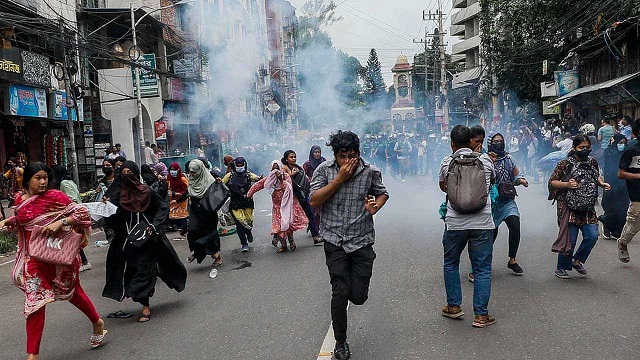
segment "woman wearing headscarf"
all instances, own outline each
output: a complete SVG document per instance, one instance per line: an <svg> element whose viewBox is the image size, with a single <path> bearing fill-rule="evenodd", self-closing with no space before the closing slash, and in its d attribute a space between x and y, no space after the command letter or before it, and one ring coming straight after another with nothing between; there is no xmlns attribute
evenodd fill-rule
<svg viewBox="0 0 640 360"><path fill-rule="evenodd" d="M151 168L151 166L147 164L143 164L140 168L142 178L144 182L147 186L152 187L157 181L158 180L156 175Z"/></svg>
<svg viewBox="0 0 640 360"><path fill-rule="evenodd" d="M507 268L511 270L517 275L523 275L523 270L519 265L516 258L521 236L520 219L519 209L515 201L515 186L523 185L528 188L528 183L516 164L514 159L509 153L505 151L505 139L502 134L496 132L489 140L488 149L488 153L494 163L496 174L495 182L490 192L492 207L492 212L495 228L493 234L494 243L498 235L499 226L504 222L507 226L509 231L509 247ZM469 273L469 280L473 281L473 274Z"/></svg>
<svg viewBox="0 0 640 360"><path fill-rule="evenodd" d="M110 201L118 207L116 214L106 219L115 231L114 240L108 251L106 267L106 284L102 296L120 301L130 297L134 301L139 303L143 306L139 322L149 322L151 315L149 298L154 295L156 282L158 277L170 288L180 292L184 289L187 275L185 267L180 261L177 254L163 232L168 213L167 205L163 198L154 190L140 181L140 172L137 165L131 161L126 161L122 165L119 177L119 196L110 198ZM147 225L145 238L139 242L128 238L130 232L140 224ZM117 315L118 311L113 317L123 317Z"/></svg>
<svg viewBox="0 0 640 360"><path fill-rule="evenodd" d="M282 171L283 166L280 161L276 160L272 162L271 171L267 177L262 179L252 186L247 194L247 198L251 198L255 193L266 188L271 195L273 204L271 233L274 237L272 244L276 247L279 240L280 246L277 251L278 253L287 252L287 240L288 238L290 251L295 251L297 247L294 240L293 235L294 231L305 229L308 223L308 220L297 198L294 194L291 177L284 171Z"/></svg>
<svg viewBox="0 0 640 360"><path fill-rule="evenodd" d="M309 159L303 164L303 168L306 175L309 179L310 182L317 167L321 164L327 160L322 156L322 151L320 146L314 145L311 149L309 155Z"/></svg>
<svg viewBox="0 0 640 360"><path fill-rule="evenodd" d="M178 203L186 203L187 196L190 200L187 238L192 255L188 259L189 264L195 260L200 264L209 254L214 261L212 267L218 267L222 262L220 253L220 238L217 230L218 220L218 216L216 211L207 211L201 203L208 189L216 181L201 160L192 160L189 164L189 178L187 191L175 202ZM174 202L172 200L172 206L177 206Z"/></svg>
<svg viewBox="0 0 640 360"><path fill-rule="evenodd" d="M603 155L604 159L603 170L604 180L611 185L611 190L603 193L602 201L601 205L605 213L598 218L603 225L603 237L606 239L619 239L626 221L629 198L625 181L618 178L619 164L622 154L626 149L627 140L625 136L621 134L616 134L611 138L609 146L605 149Z"/></svg>
<svg viewBox="0 0 640 360"><path fill-rule="evenodd" d="M302 167L297 164L297 156L294 150L286 150L281 161L284 165L282 169L285 172L291 177L294 194L300 203L308 220L309 228L313 238L314 245L322 245L319 235L319 227L315 220L315 216L309 202L310 186L310 181Z"/></svg>
<svg viewBox="0 0 640 360"><path fill-rule="evenodd" d="M223 177L222 182L228 186L230 191L230 206L231 214L236 225L237 233L240 239L242 252L248 252L249 248L248 243L253 243L253 236L251 231L253 226L253 218L254 202L247 194L252 184L260 180L260 177L248 171L246 160L242 157L236 157L229 165L230 171Z"/></svg>
<svg viewBox="0 0 640 360"><path fill-rule="evenodd" d="M152 165L152 169L155 174L157 178L157 190L160 196L167 201L169 201L168 196L168 170L165 164L161 162L157 162L159 163Z"/></svg>
<svg viewBox="0 0 640 360"><path fill-rule="evenodd" d="M180 230L180 236L185 236L187 233L187 219L189 215L188 206L188 199L185 198L185 201L178 202L178 199L182 199L187 192L189 182L186 176L182 172L181 168L177 162L170 163L168 179L170 203L169 222L170 229L176 227Z"/></svg>
<svg viewBox="0 0 640 360"><path fill-rule="evenodd" d="M11 276L14 284L25 293L23 312L26 319L26 331L27 359L38 359L45 321L45 310L49 304L55 301L67 300L86 315L93 325L93 332L91 338L91 347L97 347L101 345L106 334L104 323L91 300L81 286L79 275L79 260L77 256L71 266L54 264L31 257L28 250L33 242L32 235L38 225L45 228L42 234L46 236L54 235L64 227L73 227L75 231L83 235L82 240L85 246L90 236L91 219L86 207L73 203L67 195L48 186L52 176L51 170L44 163L36 162L25 166L24 173L23 192L17 192L15 200L15 215L0 222L0 228L6 227L10 230L16 230L18 234L18 246Z"/></svg>

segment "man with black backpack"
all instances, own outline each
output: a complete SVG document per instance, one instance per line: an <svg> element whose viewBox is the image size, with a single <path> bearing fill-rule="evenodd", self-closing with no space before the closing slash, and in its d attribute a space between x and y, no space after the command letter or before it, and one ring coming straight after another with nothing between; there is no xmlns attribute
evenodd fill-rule
<svg viewBox="0 0 640 360"><path fill-rule="evenodd" d="M445 230L443 238L444 254L444 275L447 298L447 305L442 308L442 315L455 320L465 315L461 308L462 298L459 270L460 257L465 247L469 245L469 255L475 276L473 304L475 316L473 326L482 328L496 323L495 318L487 313L491 289L492 242L494 225L491 212L491 202L489 196L489 189L495 177L494 164L486 154L474 153L470 147L472 134L469 127L458 125L451 132L451 148L454 153L443 160L439 174L440 189L447 194L447 212L445 218Z"/></svg>

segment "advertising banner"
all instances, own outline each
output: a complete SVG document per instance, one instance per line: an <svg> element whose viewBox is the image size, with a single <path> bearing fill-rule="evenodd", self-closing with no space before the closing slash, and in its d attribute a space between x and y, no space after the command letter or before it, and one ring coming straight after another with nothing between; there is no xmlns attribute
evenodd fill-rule
<svg viewBox="0 0 640 360"><path fill-rule="evenodd" d="M72 111L72 121L78 121L77 114L74 108L67 106L67 97L66 92L60 91L55 91L52 95L52 104L53 102L52 116L54 120L60 120L67 121L68 119L67 111ZM77 105L80 110L80 121L82 121L84 112L83 107L83 100L77 100Z"/></svg>
<svg viewBox="0 0 640 360"><path fill-rule="evenodd" d="M16 82L23 82L24 80L23 74L24 70L22 64L22 59L20 54L20 50L16 48L4 49L0 48L0 78L3 79Z"/></svg>
<svg viewBox="0 0 640 360"><path fill-rule="evenodd" d="M567 70L565 71L557 71L554 73L555 79L557 86L558 92L558 96L563 96L579 88L579 76L578 71L574 70Z"/></svg>
<svg viewBox="0 0 640 360"><path fill-rule="evenodd" d="M167 131L166 122L162 120L154 122L155 131L155 135L156 141L167 140L166 129Z"/></svg>
<svg viewBox="0 0 640 360"><path fill-rule="evenodd" d="M23 85L10 85L9 90L10 114L18 116L38 117L43 118L47 118L47 113L46 90Z"/></svg>

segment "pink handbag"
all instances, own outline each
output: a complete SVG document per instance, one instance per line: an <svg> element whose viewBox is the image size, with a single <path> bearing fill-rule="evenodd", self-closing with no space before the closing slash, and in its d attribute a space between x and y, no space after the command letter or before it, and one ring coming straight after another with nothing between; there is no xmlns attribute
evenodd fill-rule
<svg viewBox="0 0 640 360"><path fill-rule="evenodd" d="M64 265L68 266L72 265L81 248L82 238L83 235L75 232L71 226L61 228L57 233L52 236L46 237L42 233L46 227L35 225L31 234L28 249L29 255L34 258L43 262L59 265Z"/></svg>

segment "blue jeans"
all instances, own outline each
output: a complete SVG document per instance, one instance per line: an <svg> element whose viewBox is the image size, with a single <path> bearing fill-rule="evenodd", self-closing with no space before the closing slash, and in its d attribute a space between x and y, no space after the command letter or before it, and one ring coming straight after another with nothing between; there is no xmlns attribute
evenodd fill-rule
<svg viewBox="0 0 640 360"><path fill-rule="evenodd" d="M559 253L558 255L557 270L572 270L572 259L578 260L582 263L585 263L596 243L598 238L598 224L586 224L581 226L577 226L571 223L569 225L571 245L574 251L574 256L569 256ZM582 233L583 239L577 251L575 251L579 229Z"/></svg>
<svg viewBox="0 0 640 360"><path fill-rule="evenodd" d="M462 294L459 270L460 257L468 242L469 247L468 251L475 279L474 286L473 306L475 315L487 315L491 289L491 274L493 243L493 230L445 230L443 237L444 255L444 278L447 297L447 304L451 306L460 306L462 303Z"/></svg>

